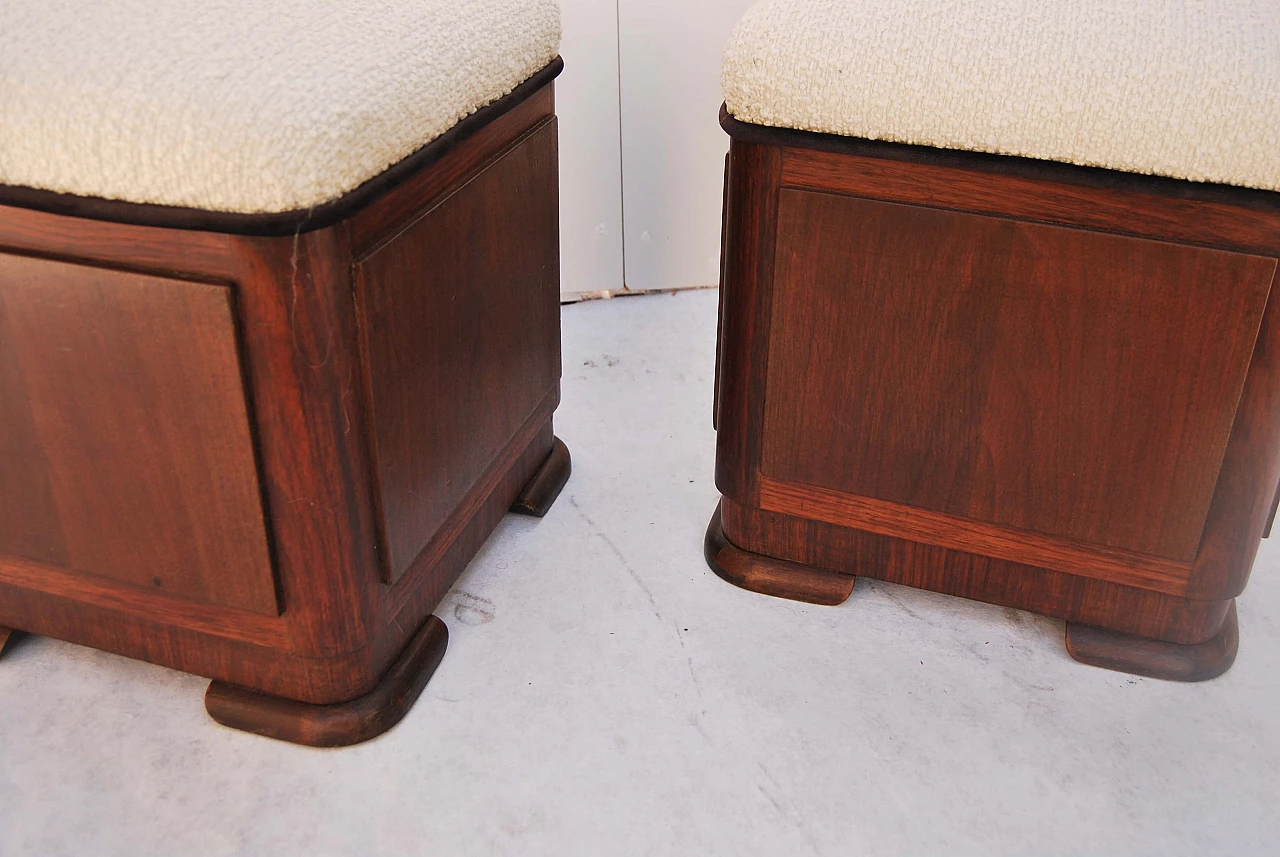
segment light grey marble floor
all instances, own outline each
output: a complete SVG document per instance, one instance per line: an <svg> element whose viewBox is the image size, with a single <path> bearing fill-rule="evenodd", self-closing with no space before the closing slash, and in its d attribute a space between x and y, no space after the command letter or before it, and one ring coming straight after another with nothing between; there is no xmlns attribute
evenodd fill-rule
<svg viewBox="0 0 1280 857"><path fill-rule="evenodd" d="M437 611L451 627L450 651L420 700L400 726L372 743L339 751L304 749L224 729L205 718L202 679L47 639L25 638L0 660L0 854L7 855L690 855L981 855L1276 854L1280 848L1280 544L1265 544L1239 611L1242 640L1237 666L1220 680L1191 686L1134 678L1076 664L1064 654L1062 622L864 579L840 608L807 606L739 591L713 576L700 558L702 533L716 501L710 419L716 294L705 291L586 303L564 308L564 396L556 427L574 455L574 475L552 512L543 521L509 516Z"/></svg>

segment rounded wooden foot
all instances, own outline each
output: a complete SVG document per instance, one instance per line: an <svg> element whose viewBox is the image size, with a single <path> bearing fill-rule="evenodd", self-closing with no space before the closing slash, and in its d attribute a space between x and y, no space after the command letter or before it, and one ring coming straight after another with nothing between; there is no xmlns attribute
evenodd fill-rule
<svg viewBox="0 0 1280 857"><path fill-rule="evenodd" d="M564 443L557 436L554 440L550 454L534 476L526 485L509 510L515 513L539 517L544 516L554 503L569 478L571 471L571 460L569 452Z"/></svg>
<svg viewBox="0 0 1280 857"><path fill-rule="evenodd" d="M2 654L10 637L14 632L10 629L6 627L0 626L0 654Z"/></svg>
<svg viewBox="0 0 1280 857"><path fill-rule="evenodd" d="M447 647L448 633L445 624L435 616L429 616L378 685L367 694L347 702L330 705L313 705L272 696L215 681L210 684L205 699L206 709L214 720L226 726L289 742L319 747L347 746L372 739L396 725L413 705L439 664Z"/></svg>
<svg viewBox="0 0 1280 857"><path fill-rule="evenodd" d="M851 594L857 581L854 576L747 552L731 544L725 536L722 527L720 507L718 505L707 530L704 542L704 555L707 563L718 576L735 585L753 592L815 604L832 606L842 604Z"/></svg>
<svg viewBox="0 0 1280 857"><path fill-rule="evenodd" d="M1113 670L1155 678L1180 681L1203 681L1222 675L1232 666L1238 650L1239 637L1236 607L1233 601L1229 609L1221 630L1217 636L1201 644L1185 645L1132 636L1117 632L1073 623L1067 623L1066 644L1069 653L1076 661Z"/></svg>

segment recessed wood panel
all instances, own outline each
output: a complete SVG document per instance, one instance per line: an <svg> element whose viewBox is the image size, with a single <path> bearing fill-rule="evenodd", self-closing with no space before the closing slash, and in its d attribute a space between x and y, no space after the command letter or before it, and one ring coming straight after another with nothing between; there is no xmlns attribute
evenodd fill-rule
<svg viewBox="0 0 1280 857"><path fill-rule="evenodd" d="M399 579L468 492L557 383L560 375L556 131L549 121L491 164L470 181L357 264L356 284L370 396L378 500L383 533L380 549L387 582Z"/></svg>
<svg viewBox="0 0 1280 857"><path fill-rule="evenodd" d="M26 257L0 255L0 506L0 560L5 554L208 603L275 615L278 609L233 320L230 288Z"/></svg>
<svg viewBox="0 0 1280 857"><path fill-rule="evenodd" d="M1188 562L1195 556L1275 268L1273 259L1068 228L813 192L781 191L761 473L771 477L1064 538Z"/></svg>

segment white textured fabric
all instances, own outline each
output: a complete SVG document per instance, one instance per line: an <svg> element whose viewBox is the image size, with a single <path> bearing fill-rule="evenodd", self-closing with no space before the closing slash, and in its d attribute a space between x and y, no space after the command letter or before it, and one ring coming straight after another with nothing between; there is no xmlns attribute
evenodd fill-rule
<svg viewBox="0 0 1280 857"><path fill-rule="evenodd" d="M507 93L557 56L561 20L556 0L0 0L0 182L75 194L223 211L274 212L311 207L338 197L434 139L475 110Z"/></svg>
<svg viewBox="0 0 1280 857"><path fill-rule="evenodd" d="M1187 179L1280 190L1280 0L763 0L750 8L730 37L724 55L722 81L728 111L745 122L939 147L1015 155Z"/></svg>

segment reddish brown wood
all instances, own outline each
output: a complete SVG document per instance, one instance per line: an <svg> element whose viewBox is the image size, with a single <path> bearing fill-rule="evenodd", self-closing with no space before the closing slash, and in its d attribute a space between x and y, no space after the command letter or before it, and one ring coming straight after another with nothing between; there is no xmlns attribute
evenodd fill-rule
<svg viewBox="0 0 1280 857"><path fill-rule="evenodd" d="M1106 580L1177 595L1185 593L1190 564L1004 526L864 496L761 478L760 508L801 517L958 550L966 550L995 558Z"/></svg>
<svg viewBox="0 0 1280 857"><path fill-rule="evenodd" d="M319 747L347 746L367 741L384 733L400 722L421 693L442 659L447 648L448 634L445 624L435 616L429 616L390 669L367 694L344 703L325 705L313 705L263 694L217 681L211 682L205 697L206 710L215 721L230 727L289 742Z"/></svg>
<svg viewBox="0 0 1280 857"><path fill-rule="evenodd" d="M1280 195L994 157L830 138L726 122L731 134L719 353L717 471L726 541L749 554L993 601L1137 637L1195 646L1222 635L1232 600L1243 588L1280 484L1280 313L1270 298L1280 254Z"/></svg>
<svg viewBox="0 0 1280 857"><path fill-rule="evenodd" d="M554 360L513 361L519 354L556 355L560 336L558 294L552 287L559 269L556 221L539 216L546 199L556 197L556 140L554 124L544 124L522 144L470 181L465 192L455 193L357 262L355 278L366 372L378 506L383 521L385 578L392 583L402 575L464 494L557 382L561 366ZM423 272L420 277L404 277L410 269ZM511 204L494 204L507 196Z"/></svg>
<svg viewBox="0 0 1280 857"><path fill-rule="evenodd" d="M1069 622L1066 629L1066 644L1069 654L1077 661L1104 668L1156 678L1183 681L1202 681L1218 677L1230 668L1237 655L1239 640L1237 612L1233 600L1222 627L1215 637L1199 644L1183 645L1127 635L1113 631Z"/></svg>
<svg viewBox="0 0 1280 857"><path fill-rule="evenodd" d="M54 479L43 485L38 456L17 462L1 454L0 510L18 508L9 487L19 483L32 504L0 526L0 623L181 669L271 696L319 706L350 701L372 690L554 448L551 417L559 400L558 255L554 100L549 86L522 95L414 175L405 177L343 221L282 237L221 234L94 221L19 208L0 208L0 264L81 267L118 283L120 321L107 316L107 333L143 318L153 327L132 346L139 366L127 386L124 369L110 382L122 389L77 399L88 407L136 407L161 380L165 395L200 393L199 407L214 408L196 452L217 484L258 485L254 505L270 549L264 569L245 563L191 563L183 574L211 576L210 591L239 593L252 575L265 571L275 605L268 613L226 603L231 596L140 586L131 577L82 574L51 561L66 542L49 513L63 514ZM29 384L23 340L1 337L24 348L17 360L0 359L0 453L33 449L41 411L15 392ZM220 534L229 523L207 513L217 494L193 498L156 476L151 499L168 514L195 507ZM396 584L385 583L380 554L390 544L375 498L381 497L405 552ZM379 461L392 480L416 473L420 490L448 495L425 515L400 506L418 501L402 481L385 493L378 481ZM197 540L172 530L146 549L199 558ZM250 455L229 454L232 392L238 397ZM161 404L145 415L168 429L192 407ZM104 437L96 453L107 458L124 448ZM10 300L10 281L0 276L0 300ZM59 461L60 448L41 448L46 461ZM150 461L122 471L147 474ZM456 427L467 420L469 447ZM80 339L106 333L77 328Z"/></svg>
<svg viewBox="0 0 1280 857"><path fill-rule="evenodd" d="M11 255L0 257L0 362L8 364L4 404L24 420L4 442L5 469L19 468L18 478L0 494L0 553L195 600L274 616L278 611L229 288Z"/></svg>
<svg viewBox="0 0 1280 857"><path fill-rule="evenodd" d="M832 606L841 604L852 594L857 578L852 575L831 571L811 565L790 562L742 550L729 542L724 533L721 521L721 512L718 507L710 521L704 538L704 558L713 571L721 578L744 589L763 594L821 605Z"/></svg>
<svg viewBox="0 0 1280 857"><path fill-rule="evenodd" d="M762 395L765 378L771 307L780 153L775 147L734 144L729 154L727 233L724 237L725 264L721 299L726 307L721 324L720 374L718 379L716 485L725 495L738 497L755 496L761 437L759 421L753 418L752 406Z"/></svg>
<svg viewBox="0 0 1280 857"><path fill-rule="evenodd" d="M772 371L766 388L762 473L770 477L1186 563L1195 557L1276 264L1275 259L829 194L781 191L769 358Z"/></svg>
<svg viewBox="0 0 1280 857"><path fill-rule="evenodd" d="M548 512L567 482L571 474L571 457L565 444L556 438L551 451L537 472L522 489L520 494L513 502L510 510L515 513L536 517L543 517Z"/></svg>
<svg viewBox="0 0 1280 857"><path fill-rule="evenodd" d="M720 249L718 302L717 315L716 348L712 409L712 430L718 430L720 393L722 331L724 308L724 287L727 258L727 248L729 200L729 162L730 156L726 153L723 175L722 202L722 231Z"/></svg>
<svg viewBox="0 0 1280 857"><path fill-rule="evenodd" d="M1273 498L1271 508L1263 534L1263 538L1270 538L1275 519L1278 511L1280 511L1280 486L1278 486Z"/></svg>
<svg viewBox="0 0 1280 857"><path fill-rule="evenodd" d="M1256 343L1248 378L1239 405L1197 556L1194 561L1188 595L1201 598L1234 597L1243 593L1273 505L1275 487L1280 480L1280 445L1277 441L1277 429L1280 425L1280 301L1273 294Z"/></svg>
<svg viewBox="0 0 1280 857"><path fill-rule="evenodd" d="M0 654L3 654L5 648L13 633L12 629L0 626Z"/></svg>
<svg viewBox="0 0 1280 857"><path fill-rule="evenodd" d="M1162 198L1154 205L1153 194L1125 189L1101 188L1010 175L997 177L946 167L789 148L782 163L782 186L853 195L1005 217L1075 225L1120 234L1237 248L1248 252L1274 253L1279 242L1273 226L1278 212L1203 200Z"/></svg>
<svg viewBox="0 0 1280 857"><path fill-rule="evenodd" d="M1231 601L1196 601L1080 575L1065 573L919 542L752 508L724 498L720 508L726 538L742 550L791 562L992 603L1085 624L1111 628L1129 634L1184 643L1198 643L1217 635Z"/></svg>

